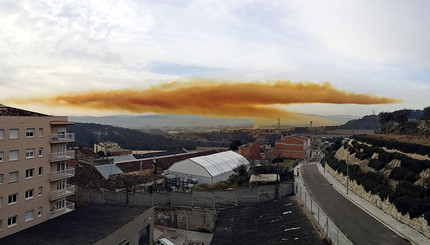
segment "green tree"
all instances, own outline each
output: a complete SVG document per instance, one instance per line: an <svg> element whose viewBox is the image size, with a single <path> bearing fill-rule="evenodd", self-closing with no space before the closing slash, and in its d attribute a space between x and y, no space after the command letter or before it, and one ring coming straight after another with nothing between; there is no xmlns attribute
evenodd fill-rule
<svg viewBox="0 0 430 245"><path fill-rule="evenodd" d="M230 149L233 150L238 150L238 148L241 144L242 146L241 140L236 139L232 141L230 145Z"/></svg>
<svg viewBox="0 0 430 245"><path fill-rule="evenodd" d="M428 106L423 109L423 113L421 117L422 120L430 120L430 106Z"/></svg>

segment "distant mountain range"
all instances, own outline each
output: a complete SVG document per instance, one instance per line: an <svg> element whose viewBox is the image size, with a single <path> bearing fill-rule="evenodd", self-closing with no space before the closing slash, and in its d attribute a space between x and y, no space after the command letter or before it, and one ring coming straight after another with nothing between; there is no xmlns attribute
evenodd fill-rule
<svg viewBox="0 0 430 245"><path fill-rule="evenodd" d="M235 126L252 126L253 124L252 120L248 119L217 118L213 118L200 116L180 115L146 115L142 116L122 115L112 115L114 116L92 117L85 116L83 117L69 116L70 121L86 123L93 123L138 129L155 129L166 128L189 127L212 127Z"/></svg>
<svg viewBox="0 0 430 245"><path fill-rule="evenodd" d="M71 121L85 123L94 123L136 129L155 129L178 128L201 127L217 127L240 126L244 126L253 127L253 120L249 119L221 118L206 117L202 116L182 115L145 115L141 116L123 115L114 115L112 116L95 117L85 116L70 116L69 119ZM341 124L351 120L360 118L356 116L344 115L334 115L330 116L322 116L332 120L337 124Z"/></svg>

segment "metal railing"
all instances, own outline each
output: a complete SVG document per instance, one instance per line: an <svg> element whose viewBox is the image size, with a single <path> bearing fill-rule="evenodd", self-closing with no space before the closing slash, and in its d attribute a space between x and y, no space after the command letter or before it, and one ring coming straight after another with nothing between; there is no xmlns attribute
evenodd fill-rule
<svg viewBox="0 0 430 245"><path fill-rule="evenodd" d="M69 151L59 152L51 153L50 158L51 161L58 161L65 160L74 159L75 155L75 152L72 150L67 150Z"/></svg>
<svg viewBox="0 0 430 245"><path fill-rule="evenodd" d="M56 209L49 212L49 218L51 219L67 213L73 211L75 208L75 203L67 201L66 202L66 206L64 208L60 209Z"/></svg>
<svg viewBox="0 0 430 245"><path fill-rule="evenodd" d="M51 191L49 197L51 201L57 199L62 198L67 196L72 195L75 193L75 185L69 185L67 184L65 189L55 190L56 191Z"/></svg>
<svg viewBox="0 0 430 245"><path fill-rule="evenodd" d="M304 185L299 181L295 181L295 192L298 197L303 201L306 207L323 230L326 235L331 241L334 245L345 245L343 244L351 245L353 244L340 230L323 210L319 206L308 193Z"/></svg>
<svg viewBox="0 0 430 245"><path fill-rule="evenodd" d="M60 179L65 178L69 178L75 176L75 168L66 168L68 169L52 172L50 172L50 179L51 181Z"/></svg>
<svg viewBox="0 0 430 245"><path fill-rule="evenodd" d="M62 134L51 134L51 141L74 141L75 139L75 133L66 133Z"/></svg>

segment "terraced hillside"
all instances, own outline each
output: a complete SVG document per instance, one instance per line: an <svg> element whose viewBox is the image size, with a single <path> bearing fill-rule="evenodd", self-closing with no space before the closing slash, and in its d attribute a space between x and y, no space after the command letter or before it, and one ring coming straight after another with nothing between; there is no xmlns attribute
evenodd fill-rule
<svg viewBox="0 0 430 245"><path fill-rule="evenodd" d="M326 155L326 161L330 171L340 179L345 179L348 170L351 182L352 190L388 213L430 237L430 145L410 142L375 136L362 136L356 135L349 140L345 140L343 145L339 145Z"/></svg>

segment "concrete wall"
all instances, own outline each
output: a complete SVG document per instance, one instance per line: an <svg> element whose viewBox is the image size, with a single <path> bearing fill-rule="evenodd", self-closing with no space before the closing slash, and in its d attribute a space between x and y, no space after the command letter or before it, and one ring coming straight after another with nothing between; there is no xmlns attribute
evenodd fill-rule
<svg viewBox="0 0 430 245"><path fill-rule="evenodd" d="M233 190L201 191L196 191L189 193L176 192L156 193L131 193L103 191L98 191L78 189L74 195L70 199L77 202L96 203L126 204L137 205L153 205L162 206L167 205L179 207L221 208L229 206L234 206L244 204L249 204L267 201L275 199L276 185L263 185L253 188L240 188ZM278 194L281 198L287 196L292 195L294 191L294 183L279 184Z"/></svg>
<svg viewBox="0 0 430 245"><path fill-rule="evenodd" d="M213 231L216 225L217 213L215 209L188 208L182 207L165 207L160 210L156 212L154 216L155 224L165 226L181 229L190 230L195 230L204 229L209 231Z"/></svg>

